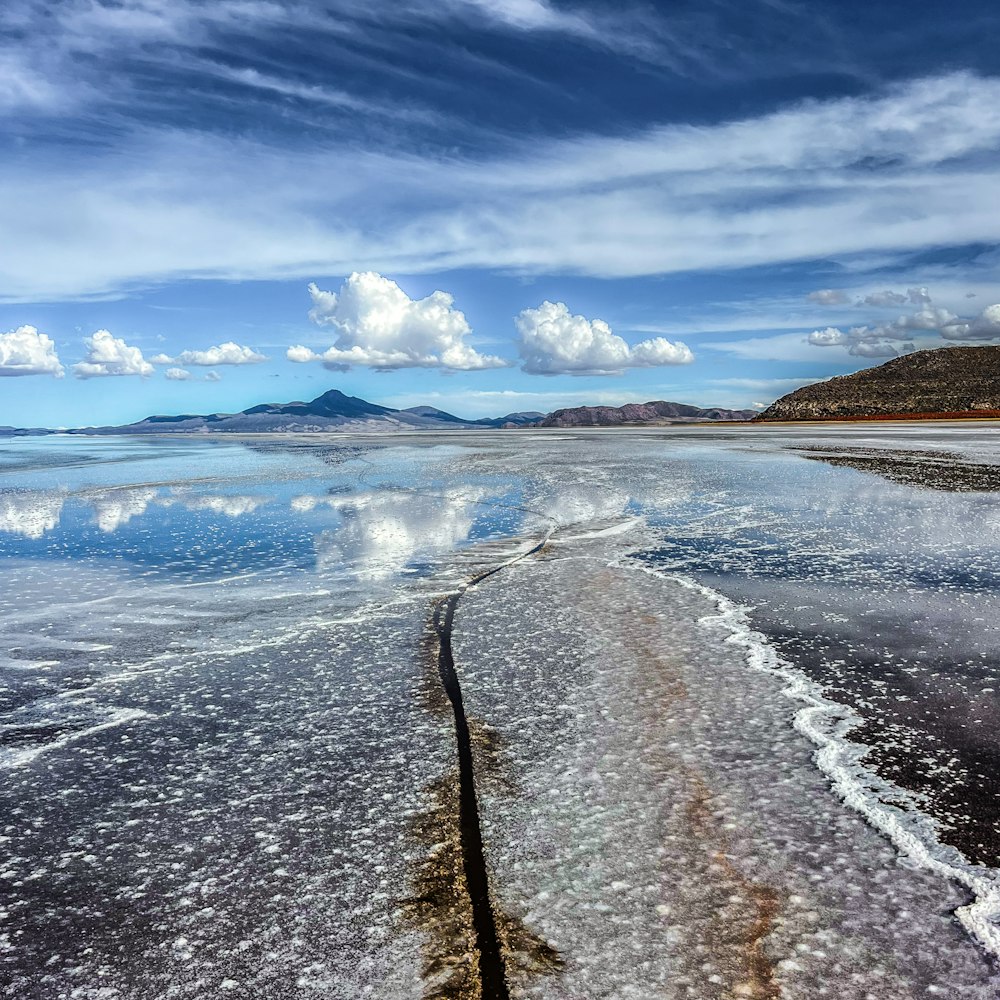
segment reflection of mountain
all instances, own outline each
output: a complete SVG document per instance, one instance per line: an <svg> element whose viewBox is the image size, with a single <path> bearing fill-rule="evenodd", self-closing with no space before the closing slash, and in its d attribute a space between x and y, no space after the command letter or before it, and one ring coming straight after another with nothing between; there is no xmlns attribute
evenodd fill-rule
<svg viewBox="0 0 1000 1000"><path fill-rule="evenodd" d="M342 497L325 497L320 500L340 512L341 524L337 529L323 532L316 538L317 568L321 570L348 568L367 578L383 579L399 574L415 563L441 555L467 539L475 516L475 504L483 495L482 490L468 489L459 494L439 498L402 493L373 493ZM307 498L299 497L292 502L294 510L307 510L321 501L311 504Z"/></svg>
<svg viewBox="0 0 1000 1000"><path fill-rule="evenodd" d="M115 531L133 518L143 514L149 505L157 499L159 490L153 488L133 488L129 489L115 489L100 493L92 494L87 497L93 507L97 524L101 531L111 533Z"/></svg>
<svg viewBox="0 0 1000 1000"><path fill-rule="evenodd" d="M0 531L23 536L32 539L38 539L58 525L65 498L64 494L38 491L0 493Z"/></svg>

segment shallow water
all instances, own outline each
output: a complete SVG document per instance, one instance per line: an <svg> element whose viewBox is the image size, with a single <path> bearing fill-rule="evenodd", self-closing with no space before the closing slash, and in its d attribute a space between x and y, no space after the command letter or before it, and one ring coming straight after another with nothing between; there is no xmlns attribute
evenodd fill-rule
<svg viewBox="0 0 1000 1000"><path fill-rule="evenodd" d="M821 442L788 440L785 453L713 454L706 448L681 461L699 481L698 494L680 508L651 512L650 521L664 532L664 543L642 556L657 566L682 572L752 608L751 619L784 656L822 686L826 695L852 707L865 719L854 738L875 748L870 759L880 772L914 792L940 823L942 834L972 861L997 866L1000 856L1000 628L1000 493L970 488L962 476L923 475L913 458L923 451L952 452L934 458L935 468L975 463L988 470L999 443L994 432L896 436L829 432ZM887 457L860 470L829 463L874 448ZM900 464L907 466L910 485L894 481Z"/></svg>
<svg viewBox="0 0 1000 1000"><path fill-rule="evenodd" d="M871 748L862 765L899 786L899 813L917 817L920 836L962 853L943 858L994 868L1000 861L998 775L1000 494L993 492L1000 445L994 431L965 428L704 429L386 438L210 440L23 439L0 443L0 742L3 872L0 949L9 997L328 996L428 997L429 918L414 919L409 907L454 761L454 734L427 651L431 603L475 573L548 536L566 561L537 575L548 605L533 612L510 586L535 579L528 561L481 589L509 618L462 667L463 611L456 621L457 664L468 702L497 733L523 709L492 688L522 681L504 650L537 651L524 696L560 691L559 650L614 659L614 623L672 607L677 629L649 635L627 682L596 673L593 690L612 700L665 683L649 666L664 645L687 649L685 670L714 650L720 689L740 690L771 727L753 750L758 767L808 769L805 799L849 828L862 820L837 802L773 682L752 680L742 656L696 624L713 611L712 598L638 584L641 568L698 583L751 608L749 622L817 692L858 718L847 738ZM568 964L555 978L524 980L517 995L547 995L543 982L585 989L588 953L610 975L607 996L694 985L698 975L642 929L628 924L631 890L621 889L623 933L648 959L632 979L587 945L596 882L575 918L524 910L525 872L540 870L529 856L516 876L504 851L505 830L538 842L564 835L606 853L609 843L554 830L567 816L652 845L672 821L651 804L678 789L665 742L694 738L707 709L668 733L647 716L607 721L608 754L623 752L618 731L668 761L584 816L566 805L587 784L589 771L567 772L564 805L528 818L505 813L501 795L483 817L501 885L526 934L559 936ZM892 863L893 848L873 832L853 849L885 899L942 911L928 927L959 960L948 911L964 900L937 872L914 878ZM793 822L780 802L730 839L778 872L783 850L766 840L769 825L820 855L836 846L804 818ZM741 808L740 768L723 745L702 755L721 814ZM774 974L788 995L804 995L835 973L818 960ZM851 938L856 972L882 940L829 919L827 932ZM599 550L619 575L586 583L572 571ZM659 844L658 871L681 879L689 846L665 857ZM687 928L709 928L724 899L700 916L686 887ZM458 966L469 951L456 910L449 955ZM470 628L490 606L478 592L465 603ZM961 995L981 996L967 955ZM534 749L524 745L522 770L544 776ZM793 940L788 928L768 936L768 949ZM893 996L915 996L901 972ZM548 893L566 874L549 866ZM430 846L446 853L447 829ZM898 949L919 947L903 934Z"/></svg>

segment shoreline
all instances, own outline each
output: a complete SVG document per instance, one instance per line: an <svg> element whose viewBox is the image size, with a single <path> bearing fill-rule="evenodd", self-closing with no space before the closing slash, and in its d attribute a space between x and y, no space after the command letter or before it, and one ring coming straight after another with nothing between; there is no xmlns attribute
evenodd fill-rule
<svg viewBox="0 0 1000 1000"><path fill-rule="evenodd" d="M996 962L1000 962L1000 871L971 863L939 836L937 820L922 810L914 794L880 776L862 762L873 746L851 739L851 735L864 721L847 705L827 699L820 686L782 657L765 636L750 625L746 608L709 587L681 574L661 574L644 566L646 572L672 579L714 601L719 609L719 626L729 631L729 640L745 649L747 668L780 678L785 684L781 694L801 706L795 714L794 727L818 748L814 759L840 800L863 817L870 826L888 838L899 851L921 867L968 888L974 900L954 912L971 937Z"/></svg>
<svg viewBox="0 0 1000 1000"><path fill-rule="evenodd" d="M673 421L609 425L585 424L561 427L460 428L394 428L382 430L369 430L352 428L309 431L300 430L256 432L250 431L217 431L209 430L143 433L115 432L91 432L82 430L18 429L12 432L0 431L0 441L51 438L65 439L198 440L316 439L347 437L373 438L404 437L460 438L481 435L503 435L528 433L559 434L570 432L661 431L667 429L765 429L769 427L875 424L913 424L925 426L929 424L962 425L994 424L1000 422L1000 410L985 411L960 411L941 413L901 413L860 416L828 416L812 418L775 418L740 421Z"/></svg>

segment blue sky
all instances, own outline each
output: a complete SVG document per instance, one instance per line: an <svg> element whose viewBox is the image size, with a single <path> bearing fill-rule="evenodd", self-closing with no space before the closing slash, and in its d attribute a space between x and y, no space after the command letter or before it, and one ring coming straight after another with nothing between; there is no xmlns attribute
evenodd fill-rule
<svg viewBox="0 0 1000 1000"><path fill-rule="evenodd" d="M430 403L470 417L569 405L663 398L709 405L761 405L807 381L855 370L919 348L1000 342L1000 15L995 4L971 0L957 9L897 3L680 2L636 5L505 0L286 3L281 0L8 0L0 13L0 108L5 136L0 181L0 424L61 426L129 421L151 413L204 412L310 397L332 387L394 406Z"/></svg>

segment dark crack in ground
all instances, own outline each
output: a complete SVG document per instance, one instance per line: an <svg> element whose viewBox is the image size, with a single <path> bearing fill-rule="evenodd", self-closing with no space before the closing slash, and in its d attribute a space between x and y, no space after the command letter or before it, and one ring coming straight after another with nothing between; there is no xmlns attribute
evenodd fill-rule
<svg viewBox="0 0 1000 1000"><path fill-rule="evenodd" d="M440 717L453 716L458 764L425 790L431 804L412 821L411 836L427 849L411 880L410 892L400 906L408 926L425 934L423 969L424 1000L509 1000L507 969L521 977L553 973L563 966L558 952L515 917L501 911L491 898L476 789L477 780L510 794L516 787L502 766L499 736L487 723L467 717L450 644L454 618L464 588L436 603L423 639L424 679L417 697L427 711ZM466 587L472 587L511 564L505 563L474 575ZM538 554L545 548L542 542L519 558Z"/></svg>
<svg viewBox="0 0 1000 1000"><path fill-rule="evenodd" d="M424 934L425 940L422 969L424 984L423 1000L479 1000L482 996L477 945L469 893L465 875L459 821L459 778L455 767L427 789L432 804L414 819L410 833L427 851L414 874L409 895L401 906L408 925Z"/></svg>

